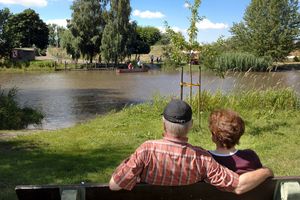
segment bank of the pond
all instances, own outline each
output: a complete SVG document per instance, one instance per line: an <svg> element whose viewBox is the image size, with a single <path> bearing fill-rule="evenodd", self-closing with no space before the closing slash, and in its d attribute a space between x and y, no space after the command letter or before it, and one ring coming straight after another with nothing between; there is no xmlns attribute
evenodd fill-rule
<svg viewBox="0 0 300 200"><path fill-rule="evenodd" d="M15 199L14 186L21 184L65 184L85 182L108 182L111 174L117 165L125 158L133 152L135 148L146 140L161 138L163 130L161 122L161 113L168 100L158 98L152 102L128 107L117 113L110 113L105 116L99 117L86 123L77 125L75 127L54 131L49 131L10 138L0 138L0 200ZM230 107L238 111L246 121L246 133L242 138L239 148L253 148L261 158L263 164L272 168L276 175L300 175L300 154L298 150L300 142L300 127L299 106L291 91L286 91L285 96L280 95L285 91L271 91L275 94L268 93L258 94L252 93L253 101L247 102L249 97L245 94L230 98L218 95L210 95L209 100L214 107ZM195 117L195 126L189 136L190 143L209 149L213 148L211 137L207 127L207 118L212 107L205 104L207 109L203 110L201 128L197 126L198 121ZM258 106L257 102L261 102L262 106ZM276 102L280 107L274 106Z"/></svg>

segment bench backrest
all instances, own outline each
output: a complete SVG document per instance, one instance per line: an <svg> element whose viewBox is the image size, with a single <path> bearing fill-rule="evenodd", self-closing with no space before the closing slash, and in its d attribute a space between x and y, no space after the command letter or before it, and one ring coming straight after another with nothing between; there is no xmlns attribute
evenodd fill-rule
<svg viewBox="0 0 300 200"><path fill-rule="evenodd" d="M109 189L108 185L104 184L63 185L59 186L58 185L38 186L16 186L16 192L19 200L98 200L103 200L101 199L110 200L133 200L137 199L148 200L198 200L263 200L278 200L281 198L273 194L280 194L280 185L285 182L295 182L298 184L300 181L300 177L278 177L271 179L269 179L253 190L241 195L236 195L232 193L223 192L206 183L202 182L186 186L156 186L144 184L139 184L131 191L126 191L122 190L116 192Z"/></svg>

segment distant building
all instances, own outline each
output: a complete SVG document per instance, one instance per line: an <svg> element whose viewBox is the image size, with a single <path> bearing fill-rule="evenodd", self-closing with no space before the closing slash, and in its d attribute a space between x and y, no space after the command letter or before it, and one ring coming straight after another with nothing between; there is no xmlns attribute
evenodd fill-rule
<svg viewBox="0 0 300 200"><path fill-rule="evenodd" d="M35 60L35 52L34 48L14 48L12 51L12 59L15 61L30 61Z"/></svg>

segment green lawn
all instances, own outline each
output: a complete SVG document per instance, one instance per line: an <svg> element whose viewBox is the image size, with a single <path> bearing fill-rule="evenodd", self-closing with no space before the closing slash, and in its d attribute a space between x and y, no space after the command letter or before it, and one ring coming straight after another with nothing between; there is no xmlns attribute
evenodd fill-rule
<svg viewBox="0 0 300 200"><path fill-rule="evenodd" d="M161 138L162 132L161 115L163 108L167 101L157 97L153 102L125 108L121 112L109 114L71 128L54 131L48 131L34 132L34 134L12 138L0 138L0 200L15 199L14 186L22 184L65 184L85 182L107 183L115 167L125 158L133 152L135 148L148 139ZM246 122L246 133L242 138L239 148L253 148L261 158L263 164L272 168L277 176L290 175L300 175L300 153L298 149L300 144L300 130L299 99L285 97L281 107L275 107L276 102L281 101L283 91L273 91L273 96L266 92L260 96L256 94L253 102L244 102L248 99L247 94L232 96L226 100L227 97L215 95L210 96L211 105L218 107L224 106L233 108L239 112ZM195 125L189 136L190 143L210 149L213 147L207 127L207 117L211 109L208 103L202 114L201 128L199 128L197 119L195 119ZM262 107L255 104L260 103Z"/></svg>

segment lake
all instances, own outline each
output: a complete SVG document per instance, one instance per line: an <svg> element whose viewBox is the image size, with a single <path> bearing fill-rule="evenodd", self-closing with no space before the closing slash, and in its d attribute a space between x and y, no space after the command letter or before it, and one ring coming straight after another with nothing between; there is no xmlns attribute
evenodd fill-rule
<svg viewBox="0 0 300 200"><path fill-rule="evenodd" d="M19 90L17 98L18 102L23 106L31 106L40 110L45 114L45 119L41 127L28 127L31 128L55 129L73 126L74 124L88 120L93 118L97 115L102 115L113 110L119 110L127 105L134 104L151 100L154 94L158 94L165 96L174 96L179 97L180 93L180 72L164 72L157 70L152 70L146 73L117 74L113 71L73 71L46 73L0 73L0 82L1 88L8 89L16 86ZM269 88L283 88L290 87L294 88L297 93L300 94L300 71L285 71L287 72L254 73L256 72L242 73L230 73L223 79L210 72L202 72L202 88L214 92L219 90L225 93L253 89L263 90ZM198 82L198 74L195 72L193 76L193 82ZM184 77L185 82L189 82L189 74L185 72ZM189 88L185 88L185 96L189 95ZM194 93L199 89L194 88Z"/></svg>

